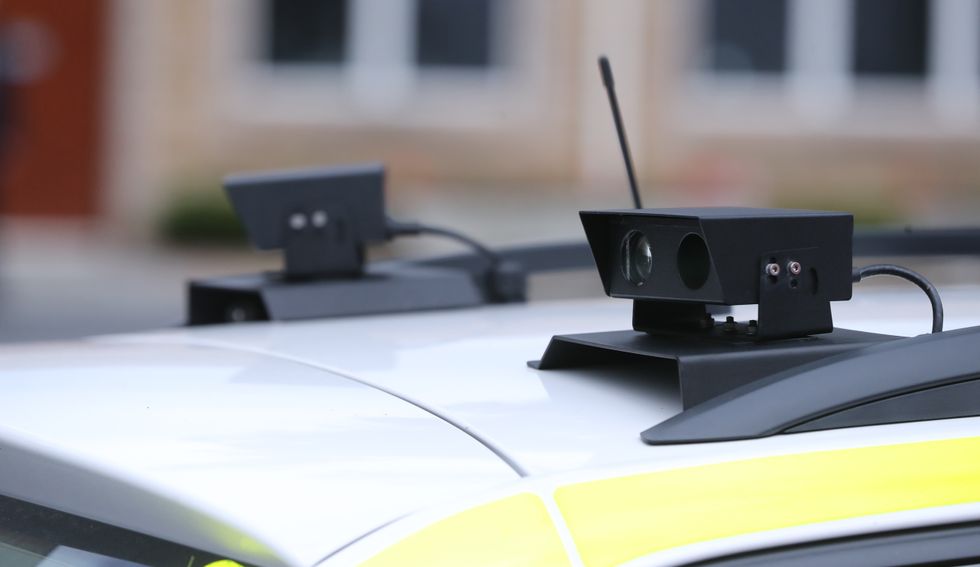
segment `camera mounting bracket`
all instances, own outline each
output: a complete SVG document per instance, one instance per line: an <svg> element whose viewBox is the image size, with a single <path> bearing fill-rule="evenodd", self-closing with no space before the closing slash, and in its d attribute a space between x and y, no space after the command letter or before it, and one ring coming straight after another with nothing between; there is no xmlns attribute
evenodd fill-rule
<svg viewBox="0 0 980 567"><path fill-rule="evenodd" d="M723 323L716 322L707 309L708 303L635 299L632 324L635 330L655 334L690 334L721 339L760 341L798 337L831 332L833 327L830 303L819 287L820 255L815 248L771 251L759 257L758 319L742 323L730 317Z"/></svg>
<svg viewBox="0 0 980 567"><path fill-rule="evenodd" d="M643 365L654 375L672 377L678 381L683 407L687 409L743 385L780 371L870 345L892 340L899 337L835 328L831 333L767 343L759 343L746 340L717 341L709 337L654 335L629 330L554 336L539 361L528 362L530 367L542 370L597 367L633 362Z"/></svg>

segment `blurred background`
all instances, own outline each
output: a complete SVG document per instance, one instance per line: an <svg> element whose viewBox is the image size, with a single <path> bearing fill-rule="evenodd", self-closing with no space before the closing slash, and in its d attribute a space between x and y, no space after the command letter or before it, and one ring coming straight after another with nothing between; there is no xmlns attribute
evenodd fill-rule
<svg viewBox="0 0 980 567"><path fill-rule="evenodd" d="M610 55L646 205L765 205L852 210L860 224L980 225L980 0L0 0L0 341L66 337L177 324L182 320L185 279L277 267L278 258L250 252L220 191L226 173L377 160L387 163L389 210L394 216L452 226L494 245L581 239L578 209L630 206L626 179L595 57ZM439 253L454 246L422 238L374 252L379 256ZM600 293L597 280L558 293Z"/></svg>

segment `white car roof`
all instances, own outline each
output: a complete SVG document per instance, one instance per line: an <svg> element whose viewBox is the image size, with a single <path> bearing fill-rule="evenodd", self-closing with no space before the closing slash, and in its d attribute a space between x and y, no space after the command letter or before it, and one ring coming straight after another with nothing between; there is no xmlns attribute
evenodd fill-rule
<svg viewBox="0 0 980 567"><path fill-rule="evenodd" d="M18 348L0 353L0 389L2 493L196 547L213 550L215 532L231 535L230 549L216 551L240 556L239 538L248 537L262 565L280 560L310 565L341 545L416 508L519 478L510 467L472 437L426 411L380 391L311 366L256 354L180 345L102 344ZM61 475L63 466L36 467L40 458L94 473L81 484L77 473Z"/></svg>
<svg viewBox="0 0 980 567"><path fill-rule="evenodd" d="M27 474L38 460L51 461L49 478L6 476L0 492L200 548L242 555L237 537L251 539L254 559L263 563L312 564L367 533L420 509L534 476L676 458L697 458L704 446L650 447L640 441L639 432L681 411L674 385L653 383L635 370L612 373L601 369L537 371L525 362L539 358L552 335L629 328L631 302L604 299L483 307L473 309L289 323L260 323L179 329L99 338L88 342L0 349L0 416L0 467ZM879 290L834 307L838 326L910 336L929 328L929 303L917 292ZM948 329L980 323L980 302L975 289L944 289ZM92 490L80 491L70 486L84 477ZM771 448L785 442L777 438L760 443Z"/></svg>

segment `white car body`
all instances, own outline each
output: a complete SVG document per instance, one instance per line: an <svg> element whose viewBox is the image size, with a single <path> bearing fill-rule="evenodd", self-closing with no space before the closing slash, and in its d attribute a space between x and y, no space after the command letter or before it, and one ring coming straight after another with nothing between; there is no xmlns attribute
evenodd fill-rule
<svg viewBox="0 0 980 567"><path fill-rule="evenodd" d="M660 446L644 445L639 432L682 411L671 384L656 384L642 375L610 374L600 369L539 371L525 364L540 357L552 335L629 328L630 301L597 299L287 323L250 323L103 337L71 343L5 347L0 355L0 494L261 565L345 565L364 561L412 563L435 544L412 539L445 521L501 501L544 511L544 520L524 511L514 517L515 527L531 531L546 522L557 539L535 552L534 542L484 541L499 553L532 550L514 563L551 563L557 545L563 562L590 565L630 560L645 564L672 564L782 542L895 527L980 518L980 504L967 501L885 510L872 506L853 517L816 521L805 518L701 540L682 541L648 552L614 558L583 540L563 490L587 483L721 463L745 463L773 457L884 447L980 438L980 418L963 418L774 436L752 441ZM912 336L929 330L928 302L919 292L857 287L854 302L835 305L835 323L841 327ZM974 288L944 289L948 329L980 324L980 296ZM446 549L445 563L456 563L472 542L459 540L459 549ZM401 556L383 554L401 545ZM493 559L475 554L469 563ZM616 526L627 537L633 527Z"/></svg>

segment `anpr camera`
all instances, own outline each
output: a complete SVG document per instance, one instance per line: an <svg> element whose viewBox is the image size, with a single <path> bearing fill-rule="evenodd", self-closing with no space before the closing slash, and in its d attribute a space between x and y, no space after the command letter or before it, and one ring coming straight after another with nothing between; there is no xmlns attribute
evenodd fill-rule
<svg viewBox="0 0 980 567"><path fill-rule="evenodd" d="M607 296L634 299L634 329L649 332L693 332L760 340L830 332L833 328L829 301L850 299L852 286L852 247L853 217L848 213L778 209L732 208L687 208L679 209L640 209L581 212L580 216ZM759 317L742 326L731 320L716 326L705 306L759 304Z"/></svg>

